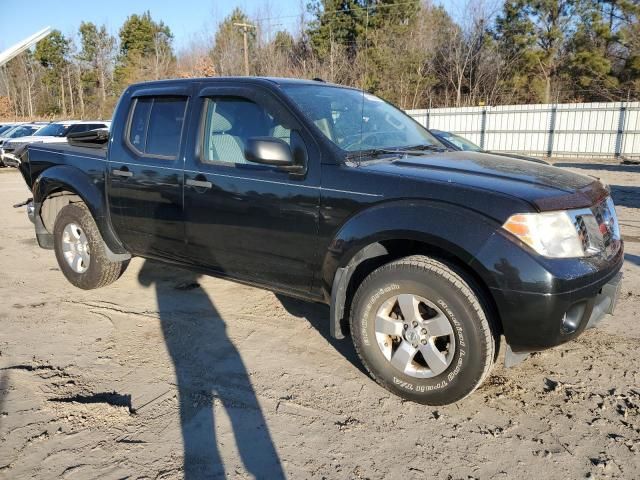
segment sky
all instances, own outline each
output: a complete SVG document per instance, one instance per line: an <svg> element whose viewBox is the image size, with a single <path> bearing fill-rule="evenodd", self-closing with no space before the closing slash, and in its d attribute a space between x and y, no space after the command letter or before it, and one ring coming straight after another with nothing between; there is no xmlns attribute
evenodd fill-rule
<svg viewBox="0 0 640 480"><path fill-rule="evenodd" d="M190 42L215 31L215 26L236 7L240 7L252 17L265 19L265 25L269 25L272 32L285 29L297 34L300 13L306 11L307 0L94 0L0 0L2 8L2 27L0 37L0 51L5 49L47 26L57 29L67 36L75 36L81 21L90 21L98 25L105 24L111 33L116 36L120 27L129 15L149 10L154 20L161 20L169 26L174 35L174 46L177 51L189 47ZM464 5L471 0L436 0L434 3L443 5L455 18L464 11ZM498 0L475 0L484 3L493 3Z"/></svg>
<svg viewBox="0 0 640 480"><path fill-rule="evenodd" d="M110 0L0 0L2 8L2 32L0 36L0 50L5 49L47 26L57 29L67 36L75 35L81 21L90 21L99 25L106 24L111 33L116 35L121 25L130 14L143 12L148 9L155 20L161 20L169 26L174 35L174 45L176 49L187 48L191 40L207 31L211 32L216 24L238 6L252 16L267 18L275 30L284 29L295 30L297 18L307 1L294 0Z"/></svg>

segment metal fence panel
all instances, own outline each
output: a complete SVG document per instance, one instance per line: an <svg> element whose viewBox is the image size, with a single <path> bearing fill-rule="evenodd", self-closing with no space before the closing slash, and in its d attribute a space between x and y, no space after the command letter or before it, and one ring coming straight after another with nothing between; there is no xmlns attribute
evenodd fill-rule
<svg viewBox="0 0 640 480"><path fill-rule="evenodd" d="M601 103L520 105L409 110L406 112L428 128L449 131L459 134L488 150L504 152L515 152L538 156L615 158L619 157L640 158L640 102L612 102Z"/></svg>
<svg viewBox="0 0 640 480"><path fill-rule="evenodd" d="M621 150L623 156L640 158L640 102L635 102L635 108L629 104L629 108L627 108L625 117L624 134L622 141Z"/></svg>

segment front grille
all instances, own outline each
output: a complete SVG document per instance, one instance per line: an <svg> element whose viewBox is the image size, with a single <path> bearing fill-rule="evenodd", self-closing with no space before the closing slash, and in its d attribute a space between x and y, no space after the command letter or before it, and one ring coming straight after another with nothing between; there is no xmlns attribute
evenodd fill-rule
<svg viewBox="0 0 640 480"><path fill-rule="evenodd" d="M610 197L608 197L589 209L585 209L574 212L574 224L586 253L592 255L601 254L608 258L612 257L619 249L621 244L620 239L620 232L614 205Z"/></svg>
<svg viewBox="0 0 640 480"><path fill-rule="evenodd" d="M575 226L577 231L584 251L588 251L590 245L590 241L587 226L583 216L576 216L575 221Z"/></svg>
<svg viewBox="0 0 640 480"><path fill-rule="evenodd" d="M605 256L609 257L616 253L620 246L620 231L614 204L610 197L606 199L598 204L592 209L598 226L598 230L601 235L602 244L604 248Z"/></svg>

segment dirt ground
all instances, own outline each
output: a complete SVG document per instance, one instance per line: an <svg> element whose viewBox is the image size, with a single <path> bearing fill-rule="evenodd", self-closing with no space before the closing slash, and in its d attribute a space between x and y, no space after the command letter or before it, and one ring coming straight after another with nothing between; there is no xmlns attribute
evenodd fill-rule
<svg viewBox="0 0 640 480"><path fill-rule="evenodd" d="M538 354L510 370L498 363L486 384L463 402L439 409L405 402L379 387L363 373L349 340L335 341L328 336L328 308L276 297L271 293L134 258L124 277L110 287L94 291L78 291L64 280L52 252L39 249L24 210L11 207L29 195L16 171L0 171L0 478L131 479L164 478L248 478L337 479L421 478L465 479L476 478L640 478L640 166L573 161L560 165L599 177L611 185L626 242L625 285L616 315L582 336L578 341Z"/></svg>

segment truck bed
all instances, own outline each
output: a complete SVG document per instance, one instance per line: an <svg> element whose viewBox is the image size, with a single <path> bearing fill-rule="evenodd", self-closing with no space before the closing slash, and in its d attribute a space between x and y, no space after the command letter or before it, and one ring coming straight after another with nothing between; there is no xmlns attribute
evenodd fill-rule
<svg viewBox="0 0 640 480"><path fill-rule="evenodd" d="M85 172L96 171L104 172L107 159L107 148L106 143L103 148L73 146L67 143L53 143L49 144L39 143L27 145L27 151L21 155L21 162L18 167L23 177L30 188L43 170L56 165L67 165L76 167Z"/></svg>

